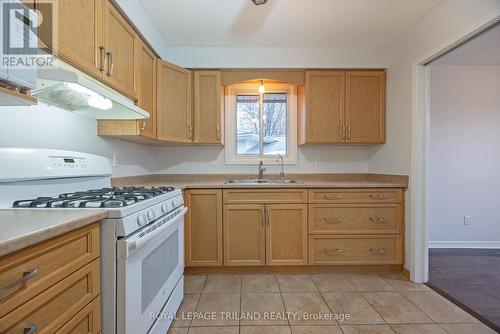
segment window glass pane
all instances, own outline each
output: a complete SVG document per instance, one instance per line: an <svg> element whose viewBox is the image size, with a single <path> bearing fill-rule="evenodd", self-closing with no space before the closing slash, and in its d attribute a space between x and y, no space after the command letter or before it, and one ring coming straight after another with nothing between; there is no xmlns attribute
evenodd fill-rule
<svg viewBox="0 0 500 334"><path fill-rule="evenodd" d="M236 142L237 150L237 154L248 155L258 155L260 150L260 126L259 95L239 95L236 97L237 107L237 122L236 126L237 134Z"/></svg>
<svg viewBox="0 0 500 334"><path fill-rule="evenodd" d="M279 93L268 93L263 95L263 150L265 155L278 155L276 154L286 155L287 153L287 94Z"/></svg>

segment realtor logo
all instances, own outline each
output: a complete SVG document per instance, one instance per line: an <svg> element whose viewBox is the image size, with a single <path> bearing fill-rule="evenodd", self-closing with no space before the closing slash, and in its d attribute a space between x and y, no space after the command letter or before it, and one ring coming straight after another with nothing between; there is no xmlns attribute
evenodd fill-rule
<svg viewBox="0 0 500 334"><path fill-rule="evenodd" d="M53 4L41 1L37 3L37 8L30 8L22 3L18 0L0 0L1 6L1 39L2 37L1 67L20 69L25 68L29 69L38 68L51 68L54 58L51 52L41 46L52 46L54 25L52 24L54 16ZM40 35L43 31L43 42L41 41Z"/></svg>

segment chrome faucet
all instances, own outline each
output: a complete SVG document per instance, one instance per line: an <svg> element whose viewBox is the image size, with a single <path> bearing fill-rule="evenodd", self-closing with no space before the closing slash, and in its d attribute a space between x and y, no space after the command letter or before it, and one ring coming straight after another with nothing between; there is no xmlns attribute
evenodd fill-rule
<svg viewBox="0 0 500 334"><path fill-rule="evenodd" d="M263 165L263 161L260 161L258 168L258 179L263 179L264 177L264 175L263 174L266 169Z"/></svg>
<svg viewBox="0 0 500 334"><path fill-rule="evenodd" d="M276 162L279 162L281 159L281 166L280 179L283 180L285 179L284 168L284 160L282 155L278 155L276 159Z"/></svg>

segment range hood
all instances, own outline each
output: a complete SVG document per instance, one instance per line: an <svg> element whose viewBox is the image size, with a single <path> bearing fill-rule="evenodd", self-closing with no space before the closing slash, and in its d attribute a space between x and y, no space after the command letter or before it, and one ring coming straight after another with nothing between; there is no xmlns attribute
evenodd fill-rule
<svg viewBox="0 0 500 334"><path fill-rule="evenodd" d="M40 100L69 111L76 112L97 119L114 119L129 120L149 118L149 113L135 105L133 101L118 93L103 84L65 63L59 60L54 69L38 69L37 88L31 92L35 96Z"/></svg>

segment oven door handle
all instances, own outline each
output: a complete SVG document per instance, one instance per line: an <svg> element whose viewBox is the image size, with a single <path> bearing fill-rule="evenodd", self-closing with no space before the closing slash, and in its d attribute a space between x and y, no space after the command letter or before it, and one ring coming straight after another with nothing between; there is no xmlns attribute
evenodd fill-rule
<svg viewBox="0 0 500 334"><path fill-rule="evenodd" d="M184 209L171 220L166 224L162 225L155 230L147 234L142 237L133 237L129 239L118 240L117 249L117 255L118 259L125 259L127 258L145 245L149 241L154 238L160 234L166 229L174 224L180 219L182 219L188 210L185 206Z"/></svg>

